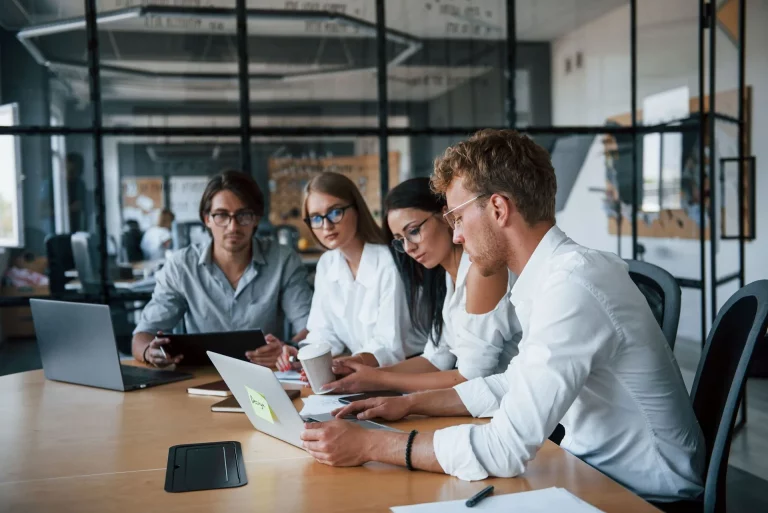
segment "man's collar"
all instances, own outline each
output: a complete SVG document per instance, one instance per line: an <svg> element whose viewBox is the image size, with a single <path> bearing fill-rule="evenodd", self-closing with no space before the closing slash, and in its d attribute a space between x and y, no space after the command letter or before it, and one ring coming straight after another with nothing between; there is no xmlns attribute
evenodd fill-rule
<svg viewBox="0 0 768 513"><path fill-rule="evenodd" d="M252 240L252 260L254 264L260 265L264 265L267 263L261 247L261 244L258 238L254 236ZM198 265L210 265L212 261L213 240L209 240L202 248L198 261Z"/></svg>
<svg viewBox="0 0 768 513"><path fill-rule="evenodd" d="M509 300L515 305L527 299L533 292L539 288L542 279L541 274L547 262L554 252L568 237L557 226L553 226L547 232L539 243L518 277L510 292Z"/></svg>

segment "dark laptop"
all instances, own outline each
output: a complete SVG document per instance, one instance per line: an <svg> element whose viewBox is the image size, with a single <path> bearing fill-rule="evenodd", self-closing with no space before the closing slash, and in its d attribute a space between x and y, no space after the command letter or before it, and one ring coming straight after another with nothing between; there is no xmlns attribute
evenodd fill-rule
<svg viewBox="0 0 768 513"><path fill-rule="evenodd" d="M191 374L173 371L168 371L121 365L114 335L109 307L105 305L32 299L30 303L37 340L46 379L121 391L129 391L193 378Z"/></svg>

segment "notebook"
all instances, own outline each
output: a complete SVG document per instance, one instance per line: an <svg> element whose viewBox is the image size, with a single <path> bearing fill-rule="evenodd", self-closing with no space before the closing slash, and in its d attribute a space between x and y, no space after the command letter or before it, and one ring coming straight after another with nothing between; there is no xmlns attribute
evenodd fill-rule
<svg viewBox="0 0 768 513"><path fill-rule="evenodd" d="M194 395L229 397L233 395L226 384L222 379L217 381L197 386L190 387L186 390L189 394Z"/></svg>
<svg viewBox="0 0 768 513"><path fill-rule="evenodd" d="M216 403L211 406L211 412L217 412L242 413L245 413L234 396L231 396L224 400ZM298 398L300 394L300 390L286 390L286 393L290 399Z"/></svg>

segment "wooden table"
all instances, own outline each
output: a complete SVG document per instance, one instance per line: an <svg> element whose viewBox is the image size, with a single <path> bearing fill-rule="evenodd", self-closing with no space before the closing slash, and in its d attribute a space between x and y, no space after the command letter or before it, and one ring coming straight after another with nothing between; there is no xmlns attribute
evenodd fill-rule
<svg viewBox="0 0 768 513"><path fill-rule="evenodd" d="M356 511L386 512L391 506L469 497L491 483L499 494L560 486L608 513L658 512L650 504L548 441L522 477L469 483L449 476L419 472L382 464L371 464L356 468L332 468L315 462L302 450L255 431L244 414L210 413L210 405L221 398L188 396L186 387L219 379L213 369L197 371L195 379L134 392L122 393L44 380L42 370L0 377L0 511L65 513L157 511L174 512L306 511L314 513ZM233 489L173 494L163 491L168 448L174 444L232 440L241 441L249 484ZM467 421L481 424L483 420L442 418L408 420L394 424L401 429L427 431Z"/></svg>

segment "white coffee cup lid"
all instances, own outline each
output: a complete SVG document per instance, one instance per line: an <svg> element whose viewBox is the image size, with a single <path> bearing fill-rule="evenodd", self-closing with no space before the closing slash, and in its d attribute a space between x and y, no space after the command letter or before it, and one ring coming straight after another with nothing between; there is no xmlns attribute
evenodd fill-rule
<svg viewBox="0 0 768 513"><path fill-rule="evenodd" d="M326 343L315 343L313 344L305 345L299 349L298 356L298 360L306 360L318 357L326 353L331 351L331 346Z"/></svg>

